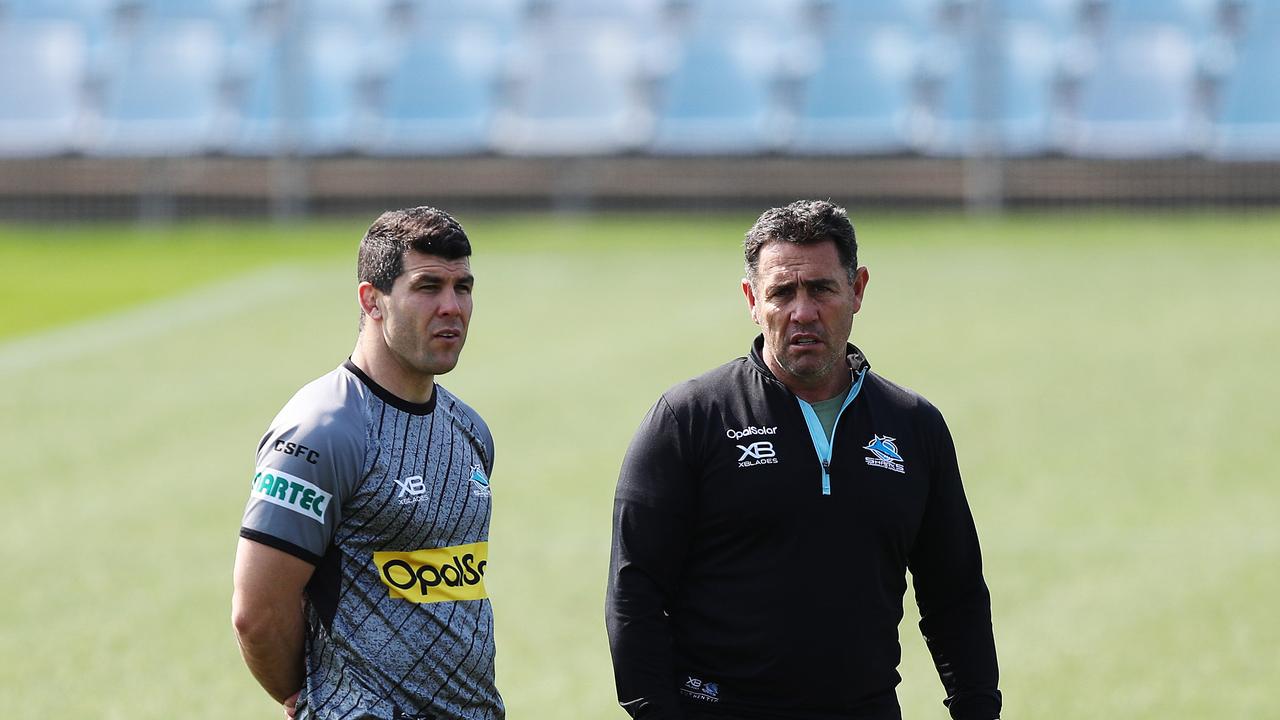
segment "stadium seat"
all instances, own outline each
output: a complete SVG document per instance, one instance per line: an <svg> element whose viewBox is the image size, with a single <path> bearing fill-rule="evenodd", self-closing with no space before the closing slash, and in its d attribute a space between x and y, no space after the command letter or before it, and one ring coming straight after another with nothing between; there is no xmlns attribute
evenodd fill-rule
<svg viewBox="0 0 1280 720"><path fill-rule="evenodd" d="M1273 32L1277 25L1280 25L1280 0L1236 0L1244 5L1246 28L1254 28Z"/></svg>
<svg viewBox="0 0 1280 720"><path fill-rule="evenodd" d="M393 0L393 7L407 14L406 29L419 34L445 34L455 27L482 25L502 45L512 42L522 29L527 19L530 0Z"/></svg>
<svg viewBox="0 0 1280 720"><path fill-rule="evenodd" d="M84 34L78 26L69 22L7 22L0 30L0 67L23 68L21 72L0 72L0 156L35 156L59 154L76 149L81 111L86 52Z"/></svg>
<svg viewBox="0 0 1280 720"><path fill-rule="evenodd" d="M545 0L548 13L556 22L569 23L588 21L624 21L637 23L632 29L651 26L660 22L670 12L669 3L659 0Z"/></svg>
<svg viewBox="0 0 1280 720"><path fill-rule="evenodd" d="M824 40L828 42L848 42L869 28L890 25L897 27L899 32L906 33L918 40L936 31L939 0L901 0L893 2L869 2L862 0L821 0L815 4L817 17Z"/></svg>
<svg viewBox="0 0 1280 720"><path fill-rule="evenodd" d="M238 128L230 148L235 154L268 155L286 151L320 155L350 152L360 147L369 138L375 113L367 94L371 48L379 39L364 35L345 25L321 25L298 37L296 49L287 44L268 45L251 53L245 65L248 69L239 113Z"/></svg>
<svg viewBox="0 0 1280 720"><path fill-rule="evenodd" d="M349 31L369 37L385 36L391 29L390 0L307 0L294 5L294 20L313 28L342 27Z"/></svg>
<svg viewBox="0 0 1280 720"><path fill-rule="evenodd" d="M143 17L150 19L181 20L204 20L221 23L226 22L237 22L250 14L253 6L265 0L136 0L140 4Z"/></svg>
<svg viewBox="0 0 1280 720"><path fill-rule="evenodd" d="M767 26L780 33L793 34L806 32L810 17L805 14L807 4L802 0L690 0L685 6L685 23L691 35L713 34L719 32L731 32L739 26Z"/></svg>
<svg viewBox="0 0 1280 720"><path fill-rule="evenodd" d="M85 33L92 33L107 29L115 20L121 11L122 0L0 0L0 22L19 22L40 20L73 22L81 25Z"/></svg>
<svg viewBox="0 0 1280 720"><path fill-rule="evenodd" d="M801 103L790 151L811 154L897 153L911 149L915 142L916 109L913 98L918 46L909 27L896 24L879 24L847 29L837 41L828 41L820 66L803 86Z"/></svg>
<svg viewBox="0 0 1280 720"><path fill-rule="evenodd" d="M1106 25L1128 26L1153 23L1175 25L1192 39L1198 41L1206 39L1218 31L1218 10L1221 0L1106 0L1103 6Z"/></svg>
<svg viewBox="0 0 1280 720"><path fill-rule="evenodd" d="M1057 41L1070 37L1080 31L1081 7L1081 0L1018 0L1014 2L1005 2L1000 5L1001 15L1006 24L1035 25Z"/></svg>
<svg viewBox="0 0 1280 720"><path fill-rule="evenodd" d="M98 154L156 156L202 153L221 148L220 123L224 118L221 90L224 46L217 25L208 22L188 21L153 25L136 43L124 48L106 74L100 130L91 141L89 151Z"/></svg>
<svg viewBox="0 0 1280 720"><path fill-rule="evenodd" d="M735 154L773 151L783 142L780 110L775 92L777 67L762 49L776 40L761 28L740 28L733 32L691 36L686 41L680 62L665 83L659 102L657 125L649 150L662 154Z"/></svg>
<svg viewBox="0 0 1280 720"><path fill-rule="evenodd" d="M95 68L109 61L110 44L133 42L137 23L136 6L122 0L0 0L0 23L18 23L42 21L72 22L80 28L86 49L88 69L91 75Z"/></svg>
<svg viewBox="0 0 1280 720"><path fill-rule="evenodd" d="M1268 16L1260 11L1251 15L1233 69L1225 78L1221 91L1221 109L1215 124L1213 155L1221 159L1240 160L1280 160L1280 78L1277 74L1280 62L1280 9ZM1271 1L1271 5L1280 8L1280 2Z"/></svg>
<svg viewBox="0 0 1280 720"><path fill-rule="evenodd" d="M512 58L517 74L510 77L510 93L495 119L493 140L494 148L506 153L527 155L597 154L632 150L643 140L649 126L649 116L638 90L639 56L627 26L605 22L563 24L548 34L538 36Z"/></svg>
<svg viewBox="0 0 1280 720"><path fill-rule="evenodd" d="M909 27L925 27L934 24L942 0L901 0L897 2L867 2L860 0L820 0L815 3L824 21L837 30L857 29L871 25L890 24L905 25Z"/></svg>
<svg viewBox="0 0 1280 720"><path fill-rule="evenodd" d="M1058 44L1064 41L1039 24L1008 20L1004 25L999 50L990 59L995 62L992 107L980 108L974 89L978 76L977 60L971 52L953 52L956 60L941 81L941 89L927 146L928 153L946 155L962 155L979 149L980 133L987 132L1003 154L1032 155L1045 153L1056 147L1054 127L1055 88L1059 59ZM986 130L980 125L984 122L991 124Z"/></svg>
<svg viewBox="0 0 1280 720"><path fill-rule="evenodd" d="M498 65L495 42L487 28L477 26L457 26L444 33L416 33L408 38L393 61L384 79L379 127L365 146L370 152L388 155L432 155L482 152L488 149Z"/></svg>
<svg viewBox="0 0 1280 720"><path fill-rule="evenodd" d="M1179 155L1202 150L1207 139L1207 126L1197 104L1197 68L1192 42L1176 25L1144 24L1130 27L1112 25L1093 71L1083 80L1077 105L1068 124L1068 150L1075 154L1094 157L1151 157Z"/></svg>

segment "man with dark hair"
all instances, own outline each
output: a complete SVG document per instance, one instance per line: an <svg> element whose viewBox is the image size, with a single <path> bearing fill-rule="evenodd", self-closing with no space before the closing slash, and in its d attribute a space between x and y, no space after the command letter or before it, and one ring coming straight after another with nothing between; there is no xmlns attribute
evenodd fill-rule
<svg viewBox="0 0 1280 720"><path fill-rule="evenodd" d="M945 688L947 707L955 720L993 720L1001 708L990 608L974 522L964 494L951 437L940 413L922 397L873 373L861 350L847 342L870 277L858 264L855 234L844 210L827 201L803 201L765 212L746 235L743 289L752 318L762 329L749 354L666 391L644 419L626 455L617 486L606 616L620 704L635 718L835 719L897 720L902 716L896 697L906 571L911 571L921 616L920 626Z"/></svg>
<svg viewBox="0 0 1280 720"><path fill-rule="evenodd" d="M421 207L384 213L371 226L359 246L357 298L362 317L355 349L344 364L302 388L276 416L258 446L257 467L241 526L234 571L233 623L243 658L257 680L291 718L501 719L505 710L494 683L494 622L485 586L494 446L488 427L477 414L434 380L456 367L470 322L474 281L470 268L470 242L459 223L443 211Z"/></svg>

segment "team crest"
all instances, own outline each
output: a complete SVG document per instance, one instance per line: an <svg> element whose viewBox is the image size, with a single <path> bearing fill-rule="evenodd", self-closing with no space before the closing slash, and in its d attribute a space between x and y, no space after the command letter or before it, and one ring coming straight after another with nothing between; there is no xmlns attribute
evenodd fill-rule
<svg viewBox="0 0 1280 720"><path fill-rule="evenodd" d="M864 458L866 463L871 466L886 469L905 474L904 461L900 454L894 437L882 436L876 434L868 445L862 448L871 452L871 456Z"/></svg>
<svg viewBox="0 0 1280 720"><path fill-rule="evenodd" d="M491 491L488 478L485 474L481 464L476 464L471 467L471 473L469 479L472 484L472 494L479 497L487 497L491 496Z"/></svg>

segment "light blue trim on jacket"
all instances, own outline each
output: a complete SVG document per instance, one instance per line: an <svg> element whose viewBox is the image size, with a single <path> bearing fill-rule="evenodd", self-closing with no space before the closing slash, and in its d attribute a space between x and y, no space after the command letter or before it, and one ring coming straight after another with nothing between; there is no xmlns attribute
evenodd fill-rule
<svg viewBox="0 0 1280 720"><path fill-rule="evenodd" d="M821 485L823 495L831 495L829 466L832 455L835 433L844 410L852 403L859 393L866 374L865 368L860 374L849 391L837 415L830 439L827 435L814 409L811 404L797 397L801 409L822 468Z"/></svg>

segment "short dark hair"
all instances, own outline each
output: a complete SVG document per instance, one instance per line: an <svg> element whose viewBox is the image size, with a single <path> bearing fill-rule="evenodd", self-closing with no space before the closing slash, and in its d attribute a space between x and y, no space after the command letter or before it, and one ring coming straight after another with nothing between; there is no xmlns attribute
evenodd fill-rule
<svg viewBox="0 0 1280 720"><path fill-rule="evenodd" d="M390 292L396 279L403 271L403 259L406 252L411 249L421 253L438 256L451 260L471 256L470 242L459 222L446 212L427 206L411 208L384 212L371 225L360 243L358 255L358 282L368 282L384 293Z"/></svg>
<svg viewBox="0 0 1280 720"><path fill-rule="evenodd" d="M745 235L744 250L747 280L754 285L761 249L770 242L784 242L807 244L830 241L835 244L840 260L852 282L856 275L857 263L857 245L855 232L845 209L826 200L801 200L765 211Z"/></svg>

